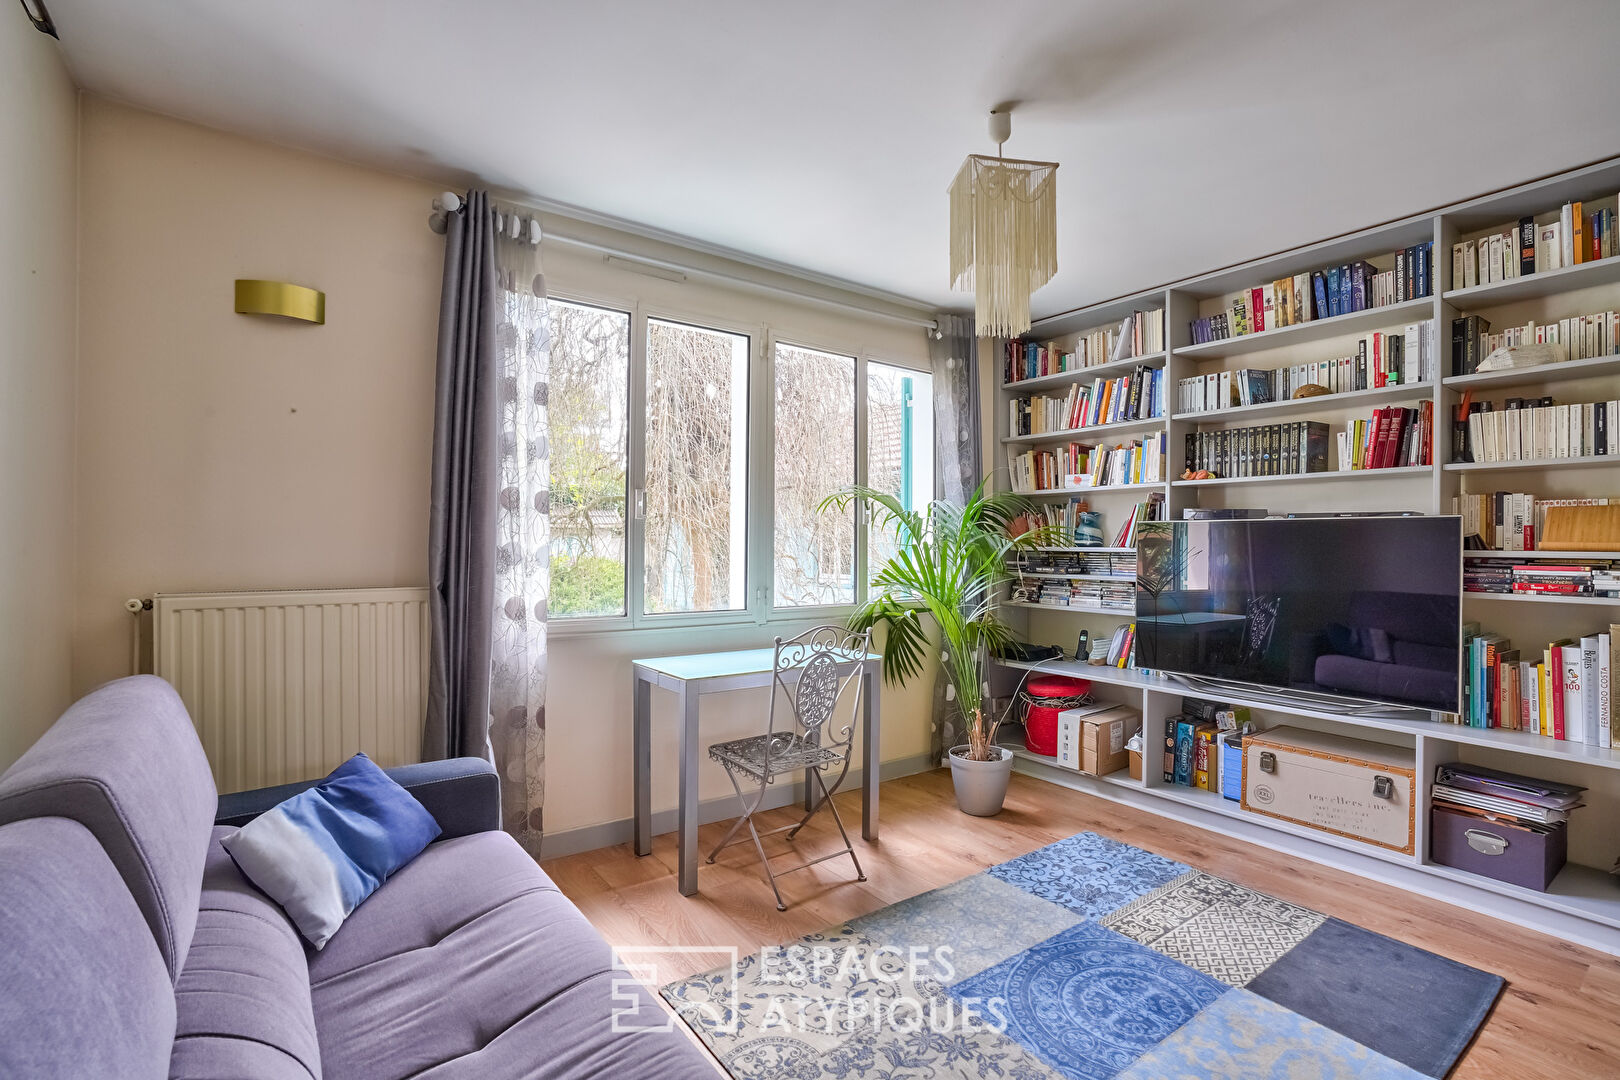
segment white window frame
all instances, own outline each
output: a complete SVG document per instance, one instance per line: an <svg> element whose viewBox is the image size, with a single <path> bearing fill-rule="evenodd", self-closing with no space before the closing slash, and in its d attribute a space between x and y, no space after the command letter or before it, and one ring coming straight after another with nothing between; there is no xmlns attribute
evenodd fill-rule
<svg viewBox="0 0 1620 1080"><path fill-rule="evenodd" d="M858 341L797 333L776 324L751 323L693 307L647 304L636 297L581 289L553 288L548 298L630 314L628 393L629 441L626 472L625 615L556 617L548 623L548 634L566 636L663 629L842 622L868 597L868 516L863 506L855 511L855 604L776 607L774 593L775 475L775 357L777 344L851 357L855 360L855 483L866 484L868 451L867 387L870 362L932 375L928 364L879 355ZM749 340L745 500L745 604L741 609L698 612L646 613L645 609L645 523L644 512L646 428L647 325L653 319L746 336Z"/></svg>

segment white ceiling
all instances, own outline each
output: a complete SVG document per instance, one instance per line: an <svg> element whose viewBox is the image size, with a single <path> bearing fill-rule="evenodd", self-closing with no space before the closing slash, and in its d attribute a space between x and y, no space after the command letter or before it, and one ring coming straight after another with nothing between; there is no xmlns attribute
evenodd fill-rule
<svg viewBox="0 0 1620 1080"><path fill-rule="evenodd" d="M50 0L71 70L85 88L205 124L422 176L468 179L595 211L944 306L971 304L947 289L947 186L966 152L989 152L984 115L997 102L1018 101L1008 156L1059 160L1059 275L1036 295L1037 316L1126 293L1620 153L1620 4L1613 0L1321 0L1136 0L661 0L561 3L509 0L281 0L272 4L189 0Z"/></svg>

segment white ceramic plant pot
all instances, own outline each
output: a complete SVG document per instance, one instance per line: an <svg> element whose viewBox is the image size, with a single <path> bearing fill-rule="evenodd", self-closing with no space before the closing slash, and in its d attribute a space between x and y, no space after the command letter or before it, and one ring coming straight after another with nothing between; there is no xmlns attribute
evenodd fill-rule
<svg viewBox="0 0 1620 1080"><path fill-rule="evenodd" d="M1013 764L1013 757L1010 751L1002 747L992 748L1000 755L998 759L989 761L976 761L969 758L970 749L966 744L950 749L949 759L957 803L962 812L975 816L994 816L1002 810Z"/></svg>

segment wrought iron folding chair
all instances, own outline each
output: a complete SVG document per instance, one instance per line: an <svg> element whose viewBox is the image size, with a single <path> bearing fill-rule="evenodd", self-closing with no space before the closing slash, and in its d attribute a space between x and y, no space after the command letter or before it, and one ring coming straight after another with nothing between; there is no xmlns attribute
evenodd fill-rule
<svg viewBox="0 0 1620 1080"><path fill-rule="evenodd" d="M775 639L771 703L766 734L711 745L708 755L725 768L744 810L706 860L711 865L723 849L744 839L736 835L746 825L776 897L778 910L787 910L776 881L777 877L847 854L854 864L859 882L866 879L832 797L846 777L852 755L855 726L863 695L871 630L856 633L839 626L817 626L790 640ZM785 832L791 841L824 805L830 809L844 843L843 849L778 872L771 867L760 837ZM771 784L779 777L802 772L819 793L806 792L815 800L799 822L760 833L751 820ZM829 786L822 773L836 768L838 774ZM837 728L835 712L841 716L847 711L848 724ZM783 718L778 716L779 700L786 701Z"/></svg>

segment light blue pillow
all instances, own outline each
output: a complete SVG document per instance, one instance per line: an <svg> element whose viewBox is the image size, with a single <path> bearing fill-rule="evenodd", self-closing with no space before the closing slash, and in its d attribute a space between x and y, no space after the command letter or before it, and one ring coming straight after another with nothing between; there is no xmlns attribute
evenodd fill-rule
<svg viewBox="0 0 1620 1080"><path fill-rule="evenodd" d="M362 753L351 758L318 784L278 804L222 842L245 876L283 908L304 936L318 951L335 934L346 917L393 873L413 859L442 832L432 815L410 794Z"/></svg>

